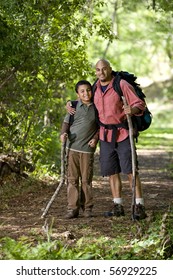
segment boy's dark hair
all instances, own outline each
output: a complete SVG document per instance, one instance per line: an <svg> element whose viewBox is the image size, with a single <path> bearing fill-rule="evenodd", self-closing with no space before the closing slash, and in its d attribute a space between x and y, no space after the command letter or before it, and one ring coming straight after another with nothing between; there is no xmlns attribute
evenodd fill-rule
<svg viewBox="0 0 173 280"><path fill-rule="evenodd" d="M78 93L78 89L80 85L89 85L91 88L92 90L92 86L89 81L85 80L81 80L78 82L77 83L75 86L75 90L77 94Z"/></svg>

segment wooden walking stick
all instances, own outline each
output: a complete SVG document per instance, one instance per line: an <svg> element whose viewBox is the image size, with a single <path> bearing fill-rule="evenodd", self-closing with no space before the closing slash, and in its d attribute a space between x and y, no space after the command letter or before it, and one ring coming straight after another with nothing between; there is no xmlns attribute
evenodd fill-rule
<svg viewBox="0 0 173 280"><path fill-rule="evenodd" d="M52 197L51 198L43 212L42 216L40 217L43 218L44 218L48 211L50 207L58 193L61 187L64 185L65 181L65 163L66 147L66 141L64 141L63 143L62 141L61 148L61 175L60 182Z"/></svg>
<svg viewBox="0 0 173 280"><path fill-rule="evenodd" d="M135 214L136 196L136 153L134 140L133 131L133 126L131 118L129 114L127 114L127 119L129 130L129 136L131 148L132 160L132 220L136 220ZM122 98L124 105L128 105L126 100L124 96L122 96Z"/></svg>

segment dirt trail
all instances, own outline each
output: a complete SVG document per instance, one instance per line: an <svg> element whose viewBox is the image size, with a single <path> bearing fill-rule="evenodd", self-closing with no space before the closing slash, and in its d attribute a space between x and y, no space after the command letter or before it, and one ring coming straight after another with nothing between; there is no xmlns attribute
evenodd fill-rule
<svg viewBox="0 0 173 280"><path fill-rule="evenodd" d="M91 235L98 238L100 236L115 237L121 234L131 238L132 233L128 228L134 223L131 219L131 194L126 177L122 176L123 184L123 196L125 213L125 217L115 218L107 218L103 217L103 212L108 210L112 202L110 188L108 182L108 178L103 178L99 176L98 156L96 153L95 164L95 174L93 182L94 197L95 203L93 211L94 217L88 219L83 217L81 211L79 218L71 220L65 220L64 216L66 212L66 186L63 187L53 203L45 219L41 219L42 211L50 199L58 185L42 185L39 183L25 190L18 196L13 195L11 199L3 198L0 208L0 237L8 236L14 238L18 238L24 235L31 238L39 234L44 236L43 224L44 226L45 220L52 232L52 236L56 237L65 232L69 232L77 239L86 235ZM140 173L141 180L143 184L143 190L148 222L156 211L162 213L168 210L169 205L173 202L173 181L167 170L168 165L171 159L170 155L163 150L138 150Z"/></svg>

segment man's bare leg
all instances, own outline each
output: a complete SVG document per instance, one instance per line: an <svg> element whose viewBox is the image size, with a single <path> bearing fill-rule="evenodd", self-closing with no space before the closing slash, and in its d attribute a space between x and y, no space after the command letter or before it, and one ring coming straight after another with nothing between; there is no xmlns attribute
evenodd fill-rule
<svg viewBox="0 0 173 280"><path fill-rule="evenodd" d="M112 207L110 211L104 213L105 216L115 216L119 217L120 216L124 216L124 210L122 204L122 200L121 196L122 186L120 175L121 174L113 174L115 175L111 175L109 178L110 185L113 199L113 203Z"/></svg>
<svg viewBox="0 0 173 280"><path fill-rule="evenodd" d="M113 174L115 175L111 175L109 178L110 185L113 198L113 199L116 198L121 198L122 185L121 181L120 174Z"/></svg>

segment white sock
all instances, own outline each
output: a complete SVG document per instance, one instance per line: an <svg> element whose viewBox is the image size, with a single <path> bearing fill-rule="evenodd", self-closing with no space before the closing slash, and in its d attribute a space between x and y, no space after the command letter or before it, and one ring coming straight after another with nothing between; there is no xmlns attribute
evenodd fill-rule
<svg viewBox="0 0 173 280"><path fill-rule="evenodd" d="M144 205L144 199L142 198L136 198L136 204L139 204Z"/></svg>
<svg viewBox="0 0 173 280"><path fill-rule="evenodd" d="M122 204L122 198L115 198L114 197L113 202L118 204Z"/></svg>

